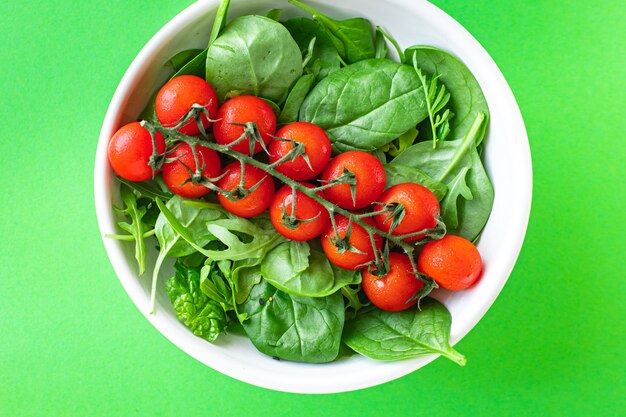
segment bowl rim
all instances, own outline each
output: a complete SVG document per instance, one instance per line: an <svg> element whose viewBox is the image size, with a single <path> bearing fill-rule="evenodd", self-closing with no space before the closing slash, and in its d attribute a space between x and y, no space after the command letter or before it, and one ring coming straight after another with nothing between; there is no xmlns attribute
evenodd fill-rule
<svg viewBox="0 0 626 417"><path fill-rule="evenodd" d="M112 98L102 125L95 157L94 178L94 193L97 219L102 239L110 261L125 291L140 311L157 330L183 351L208 366L226 375L257 386L280 391L300 393L334 393L366 388L387 382L411 373L438 357L434 354L416 361L405 361L407 366L389 367L389 371L379 371L372 374L347 375L332 381L326 380L320 386L318 377L307 381L287 381L260 370L255 370L232 363L232 358L201 358L198 349L177 339L176 334L162 319L163 315L151 315L143 307L140 297L137 277L129 268L117 245L104 237L104 232L113 229L113 210L111 204L111 173L107 163L106 150L110 136L118 126L121 117L120 110L126 106L131 92L138 82L136 76L164 42L176 33L198 14L204 14L218 5L220 0L199 0L183 10L161 28L148 42L134 59L122 78ZM529 142L522 116L513 94L503 75L489 54L475 38L458 22L442 10L425 0L385 0L399 7L410 8L420 7L437 25L445 26L485 60L485 68L489 71L492 81L506 98L508 105L514 110L510 121L523 140L516 144L516 158L521 159L523 168L522 177L521 201L517 211L516 234L509 239L513 247L509 261L501 270L504 278L485 295L486 301L465 320L467 324L451 338L452 345L463 338L481 319L495 301L509 277L520 253L529 221L532 197L532 165Z"/></svg>

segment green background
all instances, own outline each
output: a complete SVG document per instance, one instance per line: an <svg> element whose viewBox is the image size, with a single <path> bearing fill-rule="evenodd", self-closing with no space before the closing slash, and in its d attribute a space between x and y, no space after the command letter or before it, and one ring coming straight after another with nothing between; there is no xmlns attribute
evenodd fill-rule
<svg viewBox="0 0 626 417"><path fill-rule="evenodd" d="M441 359L408 376L374 388L339 395L309 396L286 394L253 387L217 373L189 357L160 335L141 315L124 292L106 256L97 228L93 198L93 161L100 127L111 97L126 68L148 39L191 0L65 2L0 1L0 112L3 132L0 141L0 182L3 197L0 210L0 415L212 415L305 416L374 415L486 416L493 415L610 416L626 408L626 365L621 348L625 339L625 203L626 58L624 1L497 0L441 0L434 2L463 24L490 52L511 85L523 113L531 143L535 175L533 207L526 241L512 276L494 306L470 334L456 347L470 358L465 369Z"/></svg>

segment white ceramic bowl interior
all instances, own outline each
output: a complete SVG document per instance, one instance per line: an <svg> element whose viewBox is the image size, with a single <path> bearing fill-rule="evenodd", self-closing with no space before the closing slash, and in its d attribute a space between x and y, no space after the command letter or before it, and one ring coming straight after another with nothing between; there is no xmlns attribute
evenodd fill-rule
<svg viewBox="0 0 626 417"><path fill-rule="evenodd" d="M482 47L461 25L435 6L423 0L324 0L306 2L336 18L362 16L384 27L405 47L416 44L433 45L452 52L467 65L479 81L491 110L491 120L484 154L486 167L495 188L495 200L492 213L478 245L484 261L484 273L479 283L469 290L453 293L438 290L434 296L445 304L452 314L451 343L457 343L473 328L493 303L509 276L521 248L529 217L532 188L532 175L529 145L521 115L510 88L494 62ZM195 336L176 320L162 283L171 269L163 271L158 287L156 315L149 315L150 280L155 253L149 254L148 270L142 277L138 277L132 244L104 238L104 244L112 264L125 290L146 318L165 336L189 355L220 372L248 383L275 390L303 393L331 393L365 388L392 380L418 369L437 358L433 356L391 363L379 362L358 356L327 364L305 364L274 360L258 352L246 337L231 335L221 338L213 345ZM174 54L184 49L205 48L219 0L204 0L190 6L173 19L150 40L129 67L112 99L100 134L95 165L95 196L98 221L102 235L116 232L116 218L111 206L112 202L119 201L118 188L107 162L106 149L109 139L121 125L135 120L154 90L171 75L162 65ZM284 16L303 14L283 1L261 0L232 0L230 18L246 14L260 14L272 8L283 7L288 10Z"/></svg>

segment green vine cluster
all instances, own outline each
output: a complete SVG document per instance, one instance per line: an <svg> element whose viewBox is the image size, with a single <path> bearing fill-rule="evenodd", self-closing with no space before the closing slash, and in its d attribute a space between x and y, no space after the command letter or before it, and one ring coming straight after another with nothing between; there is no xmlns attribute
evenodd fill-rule
<svg viewBox="0 0 626 417"><path fill-rule="evenodd" d="M319 192L339 184L349 184L353 200L356 194L356 176L346 168L340 176L317 187L309 188L286 176L275 169L279 164L296 159L301 156L308 162L304 144L285 138L272 138L276 140L291 141L292 149L280 159L272 163L266 163L231 149L235 145L246 140L250 142L251 155L256 143L260 144L264 152L269 154L255 122L240 124L244 130L243 134L235 141L228 145L221 145L211 140L211 135L203 127L199 116L203 114L210 120L205 108L195 104L188 113L179 122L172 126L164 126L158 123L142 121L142 126L148 130L153 138L154 153L149 163L155 172L166 162L175 161L166 158L166 154L159 155L156 149L155 133L159 133L165 136L168 149L181 143L187 143L192 149L196 170L184 165L191 177L185 182L202 185L235 201L242 199L258 188L266 178L246 189L244 182L246 164L259 168L290 187L294 197L297 192L304 194L324 207L329 215L335 236L331 241L341 253L346 251L363 253L349 243L353 223L359 225L368 233L375 257L374 262L362 266L369 267L372 274L383 278L390 271L388 256L391 244L403 250L409 257L415 276L426 284L423 289L411 299L421 298L438 286L435 282L418 271L414 258L415 248L429 241L441 239L446 233L446 227L443 221L438 217L436 227L406 234L398 235L391 234L405 216L407 210L399 203L372 203L382 209L364 213L353 213L330 202L320 196ZM199 162L196 146L201 146L228 156L240 162L241 166L241 175L240 184L232 190L225 190L214 184L222 177L210 178L202 176L205 167ZM287 227L297 228L298 224L312 221L316 219L299 219L295 218L296 208L296 199L292 198L291 212L287 213L285 208L282 216ZM369 224L362 219L387 213L387 221L391 222L389 234ZM200 130L201 138L180 133L178 129L191 119L195 120ZM349 223L345 236L341 239L334 219L335 213L349 218ZM379 251L374 241L376 234L385 239L384 247ZM418 240L410 243L405 240L417 236L424 236Z"/></svg>

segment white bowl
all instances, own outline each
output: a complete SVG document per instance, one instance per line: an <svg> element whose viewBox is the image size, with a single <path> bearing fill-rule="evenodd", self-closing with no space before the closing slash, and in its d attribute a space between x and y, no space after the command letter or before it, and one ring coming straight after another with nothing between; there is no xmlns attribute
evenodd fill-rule
<svg viewBox="0 0 626 417"><path fill-rule="evenodd" d="M452 52L468 66L480 83L491 111L491 119L485 151L485 164L495 190L495 200L492 213L478 245L484 261L485 270L480 282L469 290L453 293L439 292L434 295L447 306L452 315L451 343L455 344L473 328L491 306L504 285L515 263L522 245L529 217L532 189L532 174L529 144L520 112L510 88L493 60L477 41L457 22L435 6L423 0L342 0L340 4L332 0L320 0L308 3L337 17L363 16L388 29L404 48L416 44L433 45ZM328 364L305 364L274 360L258 352L246 337L231 335L221 338L213 345L195 336L176 319L164 289L163 273L157 297L157 314L149 315L151 267L142 278L138 278L132 244L104 238L104 244L112 264L125 290L142 313L163 335L188 354L219 372L249 383L274 390L303 393L333 393L369 387L395 379L414 371L434 360L436 356L388 363L357 356ZM168 23L153 37L134 60L121 81L110 104L100 135L95 162L95 191L96 209L100 230L103 235L116 232L115 219L111 204L119 199L118 189L107 161L106 149L109 139L121 125L135 120L154 90L170 76L162 65L174 54L184 49L205 47L219 0L205 0L191 5ZM286 7L288 15L302 14L284 1L260 0L233 0L229 17L259 13L278 7Z"/></svg>

